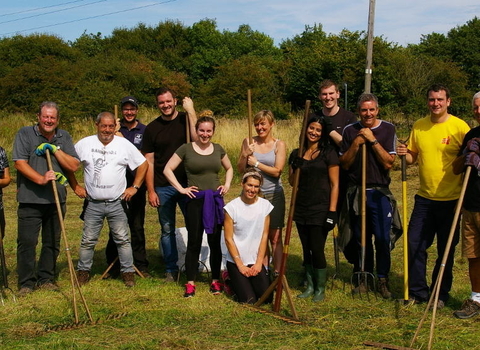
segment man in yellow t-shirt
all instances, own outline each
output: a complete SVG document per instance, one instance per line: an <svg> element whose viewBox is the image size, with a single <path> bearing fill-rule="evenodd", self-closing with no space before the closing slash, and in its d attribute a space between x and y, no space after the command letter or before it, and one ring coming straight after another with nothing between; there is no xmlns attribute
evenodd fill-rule
<svg viewBox="0 0 480 350"><path fill-rule="evenodd" d="M399 145L396 152L400 156L406 156L407 164L414 164L417 160L419 166L420 186L419 190L415 197L415 202L408 227L409 271L409 295L417 302L426 302L429 298L429 294L435 283L447 242L454 215L456 203L459 197L461 189L462 177L454 174L452 164L458 154L464 137L470 128L466 122L448 113L447 109L451 102L448 88L441 85L433 85L428 89L427 98L430 115L415 122L410 135L409 145ZM452 271L453 267L455 247L459 240L459 231L457 227L445 268L443 280L441 285L437 309L443 308L448 299L453 279ZM427 250L432 244L436 234L437 238L437 258L432 277L432 286L428 286L426 280Z"/></svg>

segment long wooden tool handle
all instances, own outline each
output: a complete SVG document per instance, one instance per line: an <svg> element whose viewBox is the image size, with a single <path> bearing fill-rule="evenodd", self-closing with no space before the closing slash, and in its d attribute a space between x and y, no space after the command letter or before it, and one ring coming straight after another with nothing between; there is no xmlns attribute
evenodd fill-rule
<svg viewBox="0 0 480 350"><path fill-rule="evenodd" d="M295 209L295 204L298 190L298 186L300 174L300 167L294 170L294 179L290 204L289 213L287 221L285 238L284 242L282 259L279 272L278 280L273 309L274 312L279 312L281 301L283 284L282 281L285 274L290 240L293 221L293 217ZM311 100L307 100L305 106L305 111L300 139L298 155L299 157L303 157L304 142L309 114Z"/></svg>
<svg viewBox="0 0 480 350"><path fill-rule="evenodd" d="M362 150L362 155L361 178L361 236L361 271L364 272L365 270L365 265L366 243L366 205L367 201L366 196L366 176L367 158L367 154L366 143L361 146Z"/></svg>
<svg viewBox="0 0 480 350"><path fill-rule="evenodd" d="M436 306L438 302L441 285L447 261L450 254L451 247L457 226L462 207L467 185L471 172L472 167L468 166L466 170L460 196L457 202L454 216L449 235L443 256L437 277L437 280L435 284L434 290L430 299L434 298L433 310L432 315L428 346L428 350L432 349L435 324L435 319L437 310Z"/></svg>
<svg viewBox="0 0 480 350"><path fill-rule="evenodd" d="M190 128L189 115L187 111L186 116L186 143L189 143L191 140L190 132Z"/></svg>
<svg viewBox="0 0 480 350"><path fill-rule="evenodd" d="M404 302L409 302L409 286L408 263L408 227L407 222L408 218L407 203L407 193L406 170L406 156L401 156L401 161L402 183L402 194L403 224L403 251L404 273Z"/></svg>
<svg viewBox="0 0 480 350"><path fill-rule="evenodd" d="M84 297L79 287L78 281L75 272L68 242L64 223L63 214L59 198L56 182L55 180L52 180L52 187L60 225L63 240L64 240L66 254L69 267L72 290L75 318L75 322L78 323L79 321L78 314L78 310L76 300L75 287L77 287L80 296L89 320L93 323L94 321L88 306ZM53 170L50 152L47 148L46 153L47 164L49 170Z"/></svg>
<svg viewBox="0 0 480 350"><path fill-rule="evenodd" d="M249 144L252 144L253 142L252 131L252 106L251 95L251 91L249 88L247 91L247 98L248 118L248 136Z"/></svg>
<svg viewBox="0 0 480 350"><path fill-rule="evenodd" d="M8 278L6 262L3 240L5 233L5 219L4 210L2 207L0 210L0 262L2 270L3 282L3 286L8 289L9 289Z"/></svg>
<svg viewBox="0 0 480 350"><path fill-rule="evenodd" d="M440 287L443 276L445 265L449 255L451 246L460 214L466 189L471 171L470 165L466 170L460 195L456 205L456 208L449 235L437 277L435 284L423 315L411 340L410 347L413 347L429 311L432 302L434 306L433 308L431 325L428 349L431 349L432 344L434 327L436 314L436 306L438 302Z"/></svg>

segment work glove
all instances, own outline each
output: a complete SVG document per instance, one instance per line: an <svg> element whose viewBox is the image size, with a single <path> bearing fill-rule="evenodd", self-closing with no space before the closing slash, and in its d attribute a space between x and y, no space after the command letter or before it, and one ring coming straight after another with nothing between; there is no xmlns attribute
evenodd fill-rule
<svg viewBox="0 0 480 350"><path fill-rule="evenodd" d="M463 153L466 154L470 152L475 152L476 154L480 154L480 138L474 138L468 141L464 150Z"/></svg>
<svg viewBox="0 0 480 350"><path fill-rule="evenodd" d="M479 155L473 152L471 152L467 154L465 158L465 166L471 166L477 169L478 170L480 170L480 159Z"/></svg>
<svg viewBox="0 0 480 350"><path fill-rule="evenodd" d="M331 117L325 116L323 118L325 122L326 131L325 134L327 135L331 134L330 133L333 129Z"/></svg>
<svg viewBox="0 0 480 350"><path fill-rule="evenodd" d="M291 166L294 171L298 168L302 168L304 165L305 161L306 160L300 157L294 157L291 163Z"/></svg>
<svg viewBox="0 0 480 350"><path fill-rule="evenodd" d="M52 154L55 153L57 151L58 147L52 144L48 143L42 143L36 148L35 153L37 156L41 156L45 155L47 148Z"/></svg>
<svg viewBox="0 0 480 350"><path fill-rule="evenodd" d="M64 186L67 186L68 184L67 178L61 173L59 172L55 172L56 180L58 183Z"/></svg>
<svg viewBox="0 0 480 350"><path fill-rule="evenodd" d="M337 223L338 219L337 217L337 213L332 211L328 211L324 226L325 230L330 231L334 228Z"/></svg>

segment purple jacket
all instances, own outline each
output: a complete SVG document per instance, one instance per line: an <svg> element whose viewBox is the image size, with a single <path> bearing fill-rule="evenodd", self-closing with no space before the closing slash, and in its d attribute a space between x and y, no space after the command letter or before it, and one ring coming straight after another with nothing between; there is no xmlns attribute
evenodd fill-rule
<svg viewBox="0 0 480 350"><path fill-rule="evenodd" d="M219 190L215 191L211 190L206 190L195 193L195 199L200 199L204 198L203 213L203 224L205 232L208 234L214 233L215 226L219 224L223 226L224 220L224 214L223 207L225 206L223 198L220 194Z"/></svg>

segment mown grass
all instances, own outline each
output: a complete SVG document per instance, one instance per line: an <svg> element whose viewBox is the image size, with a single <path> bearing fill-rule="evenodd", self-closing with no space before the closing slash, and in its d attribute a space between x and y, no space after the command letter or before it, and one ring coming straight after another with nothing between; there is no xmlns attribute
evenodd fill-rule
<svg viewBox="0 0 480 350"><path fill-rule="evenodd" d="M181 284L167 284L163 282L163 265L158 249L159 226L155 209L148 207L146 218L147 247L153 279L137 279L136 287L128 289L118 280L99 280L100 274L106 269L104 254L106 230L97 246L93 269L94 279L82 289L94 318L103 320L109 315L129 312L126 317L64 331L44 332L46 326L73 322L72 299L66 257L63 247L58 263L60 292L37 291L15 303L9 298L0 309L0 348L5 349L285 349L364 349L363 341L373 341L407 347L424 312L424 305L404 306L399 303L377 299L353 299L350 294L351 266L341 258L340 279L329 285L325 302L315 304L308 300L294 299L294 305L304 325L292 325L267 315L251 311L232 301L227 296L213 296L208 293L208 281L205 275L197 284L197 296L186 301L182 296L185 276L181 277ZM471 320L461 321L454 318L452 313L470 293L467 266L458 249L456 254L455 279L450 302L437 315L434 349L480 349L480 338L478 334L478 322ZM7 222L5 245L10 285L16 292L16 216L15 183L3 190ZM234 164L237 158L241 141L247 134L245 120L219 120L214 141L223 144ZM70 249L76 263L83 223L77 218L81 210L81 201L70 192L68 198L68 209L65 222ZM294 297L301 289L301 249L295 228L293 228L287 268L287 277ZM402 298L403 268L402 256L403 245L400 240L393 252L391 286L397 297ZM274 134L287 142L289 150L296 147L300 125L298 118L278 123ZM13 135L18 128L29 123L23 116L8 119L13 123L11 136L2 131L2 145L10 151ZM410 208L418 183L417 171L414 166L408 170L408 195ZM71 132L75 140L95 131L89 123L76 123ZM397 163L392 172L392 190L401 203L401 187L399 166ZM326 248L330 276L334 273L333 244L329 238ZM415 347L426 348L429 324L428 320ZM239 192L238 177L226 199L231 201ZM288 304L284 297L280 314L290 315ZM432 246L429 273L436 253ZM146 123L154 117L153 110L150 116L141 116ZM290 196L290 187L286 185L288 203ZM183 226L183 220L179 214L178 226ZM82 321L87 319L81 311Z"/></svg>

